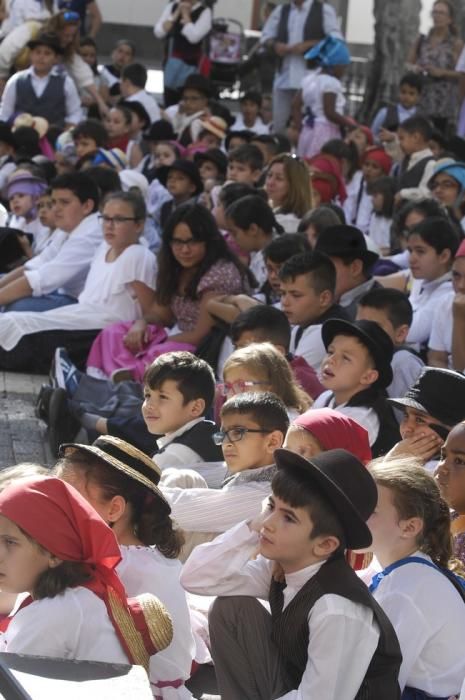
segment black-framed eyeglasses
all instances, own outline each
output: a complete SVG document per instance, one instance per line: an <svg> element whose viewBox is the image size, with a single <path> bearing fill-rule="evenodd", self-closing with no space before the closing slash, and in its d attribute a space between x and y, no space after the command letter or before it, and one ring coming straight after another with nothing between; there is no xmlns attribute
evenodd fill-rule
<svg viewBox="0 0 465 700"><path fill-rule="evenodd" d="M222 445L226 437L229 442L234 443L242 440L247 433L257 433L266 434L270 432L269 430L261 429L251 429L243 427L236 427L225 431L221 430L214 433L212 437L213 440L216 445Z"/></svg>
<svg viewBox="0 0 465 700"><path fill-rule="evenodd" d="M200 240L193 238L183 240L183 239L172 238L169 243L171 248L179 250L185 248L191 249L193 247L205 242Z"/></svg>
<svg viewBox="0 0 465 700"><path fill-rule="evenodd" d="M136 217L125 217L119 216L111 217L104 215L99 215L98 218L101 224L110 226L111 225L120 226L127 222L140 220Z"/></svg>

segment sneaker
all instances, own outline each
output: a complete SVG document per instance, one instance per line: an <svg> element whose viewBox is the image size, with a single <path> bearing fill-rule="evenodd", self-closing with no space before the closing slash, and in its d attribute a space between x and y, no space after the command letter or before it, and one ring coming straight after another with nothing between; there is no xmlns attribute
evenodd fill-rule
<svg viewBox="0 0 465 700"><path fill-rule="evenodd" d="M51 395L49 403L48 416L48 440L51 451L54 457L58 457L59 448L61 444L73 441L80 428L80 422L69 412L67 392L61 388L56 388Z"/></svg>
<svg viewBox="0 0 465 700"><path fill-rule="evenodd" d="M37 398L34 411L37 418L48 424L48 414L50 398L53 391L54 387L46 384L42 384L39 392Z"/></svg>
<svg viewBox="0 0 465 700"><path fill-rule="evenodd" d="M54 357L54 374L56 382L56 386L63 389L67 392L68 396L72 397L77 389L81 380L82 374L77 368L71 360L65 348L60 347L56 349Z"/></svg>
<svg viewBox="0 0 465 700"><path fill-rule="evenodd" d="M111 375L111 379L113 383L118 383L124 381L134 381L134 377L131 369L127 368L120 368L113 371Z"/></svg>

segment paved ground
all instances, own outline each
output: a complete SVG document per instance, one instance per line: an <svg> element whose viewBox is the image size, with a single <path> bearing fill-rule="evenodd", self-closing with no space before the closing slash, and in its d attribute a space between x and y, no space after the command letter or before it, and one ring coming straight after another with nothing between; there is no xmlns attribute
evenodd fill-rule
<svg viewBox="0 0 465 700"><path fill-rule="evenodd" d="M6 373L0 372L0 469L22 462L34 462L44 465L51 464L51 456L44 444L44 435L45 425L35 417L34 412L35 399L42 383L46 381L46 377L15 373Z"/></svg>

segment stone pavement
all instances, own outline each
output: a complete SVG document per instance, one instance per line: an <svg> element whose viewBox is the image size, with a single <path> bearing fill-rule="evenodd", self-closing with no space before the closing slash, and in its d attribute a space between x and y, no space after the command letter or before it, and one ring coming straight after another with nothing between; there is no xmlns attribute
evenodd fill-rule
<svg viewBox="0 0 465 700"><path fill-rule="evenodd" d="M52 464L52 458L44 442L45 425L35 417L34 412L35 399L42 383L47 381L47 377L7 372L0 372L0 469L22 462L34 462L43 465Z"/></svg>

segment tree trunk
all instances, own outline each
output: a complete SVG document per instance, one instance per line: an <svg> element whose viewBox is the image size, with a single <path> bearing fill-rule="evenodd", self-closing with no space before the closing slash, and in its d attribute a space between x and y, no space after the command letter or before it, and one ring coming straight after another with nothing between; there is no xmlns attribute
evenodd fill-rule
<svg viewBox="0 0 465 700"><path fill-rule="evenodd" d="M405 71L405 60L408 50L418 34L419 16L421 5L421 0L375 0L374 5L375 31L374 56L369 66L364 102L358 115L359 120L369 124L379 107L397 101L399 82Z"/></svg>

